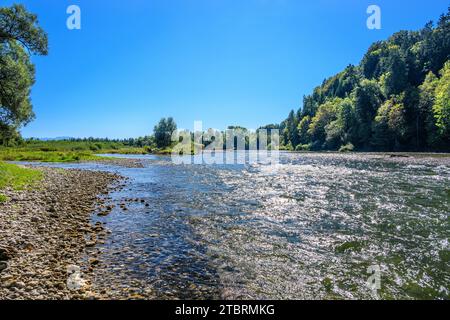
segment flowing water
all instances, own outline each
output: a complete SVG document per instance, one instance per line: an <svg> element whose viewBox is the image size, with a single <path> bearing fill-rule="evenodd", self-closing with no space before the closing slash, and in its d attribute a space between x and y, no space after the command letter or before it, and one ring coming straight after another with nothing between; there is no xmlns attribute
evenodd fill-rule
<svg viewBox="0 0 450 320"><path fill-rule="evenodd" d="M281 153L279 165L254 164L240 165L175 165L165 156L127 156L143 160L144 168L125 168L94 164L57 164L62 167L115 171L130 179L124 188L109 195L115 207L109 216L93 218L95 222L101 222L111 231L104 244L99 246L101 263L95 271L94 285L114 297L125 297L131 293L158 298L181 298L288 299L435 298L448 299L450 295L449 213L450 209L450 158L391 158L385 155L358 155ZM126 202L126 211L118 205Z"/></svg>

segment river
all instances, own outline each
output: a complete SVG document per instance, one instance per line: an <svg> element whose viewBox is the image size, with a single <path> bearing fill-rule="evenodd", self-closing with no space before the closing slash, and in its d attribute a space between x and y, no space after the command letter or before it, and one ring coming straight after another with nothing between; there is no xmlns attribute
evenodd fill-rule
<svg viewBox="0 0 450 320"><path fill-rule="evenodd" d="M281 153L279 164L215 165L174 165L167 156L143 155L118 156L142 159L145 168L127 168L96 164L50 164L57 167L115 171L129 179L124 188L109 195L109 202L116 206L105 218L94 215L93 222L101 222L112 232L96 250L101 250L101 263L94 272L94 286L116 298L125 297L131 293L162 299L180 298L197 299L215 298L238 299L362 299L437 298L446 299L450 298L450 257L448 240L450 232L450 159L421 157L399 158L387 155L319 153ZM126 210L120 207L121 202L126 204Z"/></svg>

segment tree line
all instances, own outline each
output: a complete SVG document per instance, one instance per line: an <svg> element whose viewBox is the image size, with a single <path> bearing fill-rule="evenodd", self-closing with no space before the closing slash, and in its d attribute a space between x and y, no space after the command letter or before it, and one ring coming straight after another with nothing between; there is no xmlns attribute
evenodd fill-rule
<svg viewBox="0 0 450 320"><path fill-rule="evenodd" d="M446 14L442 15L436 25L431 22L427 23L424 28L418 31L399 31L385 41L374 42L370 47L358 66L350 65L341 72L327 79L310 94L303 97L303 106L296 111L292 110L286 119L279 125L269 125L280 129L282 148L290 150L354 150L368 151L372 150L387 151L450 151L450 9Z"/></svg>
<svg viewBox="0 0 450 320"><path fill-rule="evenodd" d="M303 106L296 111L292 110L282 124L263 125L262 129L279 129L281 149L291 150L430 151L450 151L450 9L442 15L437 23L429 22L420 31L399 31L385 41L378 41L371 45L359 65L349 65L341 72L327 79L310 94L303 97ZM34 119L30 93L35 77L35 68L30 59L30 55L46 55L48 51L47 35L39 26L37 16L28 12L22 5L0 8L0 144L6 145L22 141L19 132L20 128ZM171 133L178 127L172 118L163 118L154 128L153 135L122 140L123 144L130 146L165 148L172 146ZM108 141L108 139L95 139L99 141Z"/></svg>

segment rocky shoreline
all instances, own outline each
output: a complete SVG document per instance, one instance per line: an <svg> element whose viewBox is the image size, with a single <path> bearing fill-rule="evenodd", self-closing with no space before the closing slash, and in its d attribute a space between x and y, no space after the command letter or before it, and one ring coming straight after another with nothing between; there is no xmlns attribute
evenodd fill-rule
<svg viewBox="0 0 450 320"><path fill-rule="evenodd" d="M93 163L103 164L107 165L118 166L129 168L144 168L144 166L142 162L143 161L139 159L121 158L116 158L110 157L112 158L105 158L100 160L94 161L86 161L84 162Z"/></svg>
<svg viewBox="0 0 450 320"><path fill-rule="evenodd" d="M107 231L101 223L92 224L91 218L94 211L105 207L105 197L110 191L123 187L123 177L113 173L77 170L67 170L52 168L36 168L44 173L44 178L36 187L21 191L7 189L2 191L8 198L7 202L0 203L0 299L90 299L101 298L101 294L92 291L89 278L98 262L95 245L107 236ZM83 273L83 278L78 277Z"/></svg>

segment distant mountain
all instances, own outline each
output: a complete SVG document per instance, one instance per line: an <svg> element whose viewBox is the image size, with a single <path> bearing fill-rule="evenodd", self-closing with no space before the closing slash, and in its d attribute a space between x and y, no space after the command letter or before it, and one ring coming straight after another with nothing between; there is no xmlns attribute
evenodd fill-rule
<svg viewBox="0 0 450 320"><path fill-rule="evenodd" d="M74 137L64 136L60 137L50 138L47 137L41 138L34 138L32 139L43 141L53 141L70 140L75 139Z"/></svg>

